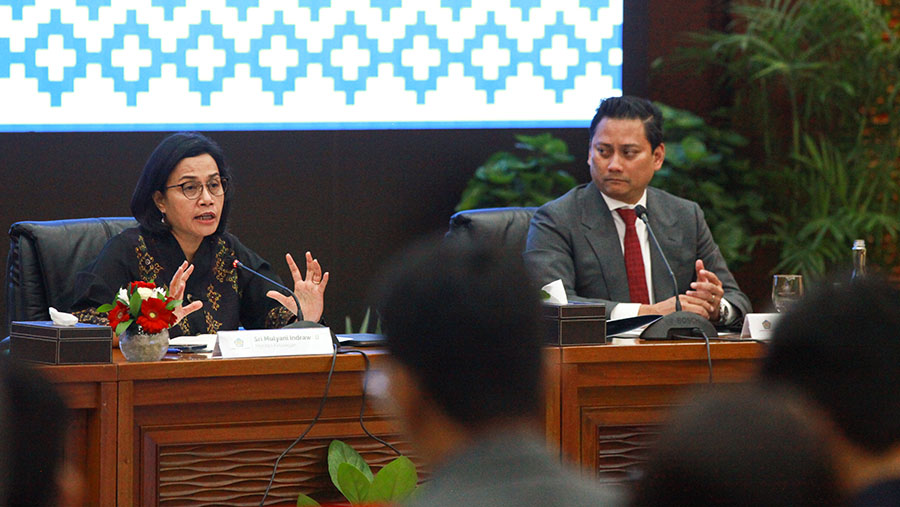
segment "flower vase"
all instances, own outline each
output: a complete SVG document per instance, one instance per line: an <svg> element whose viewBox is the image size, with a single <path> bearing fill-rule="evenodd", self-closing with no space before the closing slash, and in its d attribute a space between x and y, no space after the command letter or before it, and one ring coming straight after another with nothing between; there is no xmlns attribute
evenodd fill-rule
<svg viewBox="0 0 900 507"><path fill-rule="evenodd" d="M139 362L158 361L162 359L168 351L169 341L169 333L167 328L158 333L150 334L136 332L129 328L124 331L119 337L119 347L126 360L133 362Z"/></svg>

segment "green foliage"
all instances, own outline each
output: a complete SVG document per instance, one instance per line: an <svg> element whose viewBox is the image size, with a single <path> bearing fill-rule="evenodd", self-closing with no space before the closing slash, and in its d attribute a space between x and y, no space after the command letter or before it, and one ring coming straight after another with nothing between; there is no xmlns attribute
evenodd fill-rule
<svg viewBox="0 0 900 507"><path fill-rule="evenodd" d="M339 440L333 440L329 446L328 453L328 466L329 474L333 483L340 489L338 478L339 465L346 463L357 469L364 475L366 479L371 481L374 477L369 466L357 451L345 443Z"/></svg>
<svg viewBox="0 0 900 507"><path fill-rule="evenodd" d="M525 152L523 157L504 151L495 153L481 166L475 172L456 207L456 211L488 207L531 206L539 206L561 195L576 185L578 181L564 170L554 168L560 165L570 163L574 160L563 140L553 137L549 132L534 136L516 135L517 142L515 147Z"/></svg>
<svg viewBox="0 0 900 507"><path fill-rule="evenodd" d="M772 220L767 238L779 253L778 269L815 277L849 263L851 240L862 237L875 246L869 248L870 261L890 268L897 260L892 243L897 234L900 204L896 172L900 146L900 103L897 84L900 80L900 43L888 23L886 13L872 0L822 0L803 2L787 0L735 1L732 10L733 25L725 32L710 31L691 35L695 46L681 51L677 62L701 70L708 67L720 70L725 85L736 91L732 115L760 145L756 169Z"/></svg>
<svg viewBox="0 0 900 507"><path fill-rule="evenodd" d="M136 289L131 295L129 303L129 311L132 316L137 316L141 315L141 306L142 300L141 296Z"/></svg>
<svg viewBox="0 0 900 507"><path fill-rule="evenodd" d="M371 308L367 308L365 314L358 330L353 329L352 321L349 315L345 316L345 333L349 334L358 333L366 333L373 332L376 334L382 334L382 326L380 317L376 317L375 326L374 331L369 331L370 325L370 320Z"/></svg>
<svg viewBox="0 0 900 507"><path fill-rule="evenodd" d="M371 481L360 469L355 466L345 462L339 464L335 484L339 490L351 504L360 504L365 502L368 498L369 491L371 487Z"/></svg>
<svg viewBox="0 0 900 507"><path fill-rule="evenodd" d="M748 160L740 152L749 143L745 138L730 130L714 127L692 113L657 103L663 114L666 154L662 169L654 176L653 185L685 198L698 202L703 210L714 237L724 257L732 269L751 259L751 253L761 237L755 232L770 216L764 209L762 196L758 191L759 181Z"/></svg>
<svg viewBox="0 0 900 507"><path fill-rule="evenodd" d="M330 443L328 454L328 468L333 484L352 505L371 503L400 503L407 499L416 490L418 479L414 464L408 458L401 456L393 460L382 468L378 473L373 475L371 469L358 452L342 441L335 440ZM298 507L320 505L307 496L300 493L297 503Z"/></svg>
<svg viewBox="0 0 900 507"><path fill-rule="evenodd" d="M792 188L802 189L807 198L804 202L792 201L788 213L776 217L772 239L782 244L782 256L775 270L783 272L810 273L817 274L827 272L832 266L846 264L849 256L849 247L856 238L863 237L873 251L884 251L885 242L894 242L900 231L900 217L895 213L883 213L883 202L880 198L885 189L897 186L888 171L870 171L857 149L845 154L835 148L828 139L821 137L816 141L810 136L803 136L803 153L796 155L797 167L803 168L784 176ZM860 231L877 231L877 234L860 235ZM795 223L787 222L785 217L790 217Z"/></svg>
<svg viewBox="0 0 900 507"><path fill-rule="evenodd" d="M370 488L367 500L371 502L378 502L389 503L402 501L409 497L415 489L418 480L414 464L406 457L400 456L382 468L375 477Z"/></svg>
<svg viewBox="0 0 900 507"><path fill-rule="evenodd" d="M301 493L299 495L296 503L297 507L308 507L317 506L321 505L318 502L306 495Z"/></svg>

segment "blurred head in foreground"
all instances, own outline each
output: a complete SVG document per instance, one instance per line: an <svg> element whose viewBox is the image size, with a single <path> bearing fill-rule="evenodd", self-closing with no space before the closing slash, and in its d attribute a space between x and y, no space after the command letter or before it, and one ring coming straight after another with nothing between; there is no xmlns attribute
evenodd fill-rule
<svg viewBox="0 0 900 507"><path fill-rule="evenodd" d="M781 382L797 388L817 404L833 423L840 467L850 490L857 494L881 484L892 483L896 502L900 502L900 291L878 277L868 277L850 284L825 284L786 314L776 327L761 373L765 379Z"/></svg>
<svg viewBox="0 0 900 507"><path fill-rule="evenodd" d="M823 423L800 397L789 391L768 386L745 385L713 389L699 394L686 405L676 409L652 452L636 491L633 505L700 506L709 505L748 506L819 506L840 505L839 487Z"/></svg>
<svg viewBox="0 0 900 507"><path fill-rule="evenodd" d="M409 399L398 399L401 411L408 400L410 412L402 414L413 432L422 423L427 424L435 412L453 424L470 431L508 421L535 419L541 399L541 347L539 293L525 272L520 257L466 242L455 244L426 241L416 245L390 265L397 267L385 277L390 282L383 294L381 314L391 353L396 365L391 379L393 395L401 384L406 388L398 392L410 395Z"/></svg>
<svg viewBox="0 0 900 507"><path fill-rule="evenodd" d="M521 255L464 241L434 242L419 243L389 265L395 267L388 275L380 311L393 365L388 370L389 398L418 454L431 463L434 474L411 504L432 507L467 505L570 506L617 505L617 497L563 468L557 455L547 451L539 417L543 399L540 292L524 271Z"/></svg>
<svg viewBox="0 0 900 507"><path fill-rule="evenodd" d="M4 460L8 471L5 501L1 505L14 506L58 506L81 505L84 484L80 469L65 459L66 424L68 419L67 407L53 385L38 372L20 363L3 358L0 362L0 377L8 403L8 409L2 413L8 441L3 443L9 460Z"/></svg>

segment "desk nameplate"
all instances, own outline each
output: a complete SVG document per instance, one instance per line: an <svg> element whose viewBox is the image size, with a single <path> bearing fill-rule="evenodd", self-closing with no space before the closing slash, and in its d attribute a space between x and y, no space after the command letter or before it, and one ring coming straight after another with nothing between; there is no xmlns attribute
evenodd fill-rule
<svg viewBox="0 0 900 507"><path fill-rule="evenodd" d="M333 354L333 343L330 329L325 327L314 328L294 328L224 331L217 333L216 346L212 356L220 356L224 358L240 358L303 355L318 355Z"/></svg>

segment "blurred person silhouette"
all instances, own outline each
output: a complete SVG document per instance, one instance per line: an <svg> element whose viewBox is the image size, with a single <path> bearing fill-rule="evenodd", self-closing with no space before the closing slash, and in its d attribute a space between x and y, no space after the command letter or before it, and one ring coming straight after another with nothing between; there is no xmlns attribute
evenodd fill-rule
<svg viewBox="0 0 900 507"><path fill-rule="evenodd" d="M410 503L425 506L536 506L619 505L618 496L562 467L558 453L548 453L543 439L539 414L543 397L541 331L539 289L527 276L520 255L511 255L467 242L441 244L437 239L419 243L389 264L392 268L385 277L379 305L391 358L386 374L388 396L418 454L427 460L435 472Z"/></svg>
<svg viewBox="0 0 900 507"><path fill-rule="evenodd" d="M739 386L718 386L696 393L688 403L676 409L666 424L637 484L633 502L634 506L700 506L713 505L738 507L773 506L842 506L839 485L823 421L816 418L816 412L796 393L775 387L750 384Z"/></svg>
<svg viewBox="0 0 900 507"><path fill-rule="evenodd" d="M900 292L883 279L870 276L847 285L823 284L783 317L775 329L761 372L762 377L794 386L816 403L832 422L835 452L845 485L852 495L852 505L865 506L900 505Z"/></svg>
<svg viewBox="0 0 900 507"><path fill-rule="evenodd" d="M5 500L2 504L10 507L83 506L84 482L81 470L65 458L65 447L68 416L67 408L54 386L38 372L23 364L3 357L0 361L0 378L9 403L2 419L6 429L5 447L7 459L2 461L7 466Z"/></svg>

